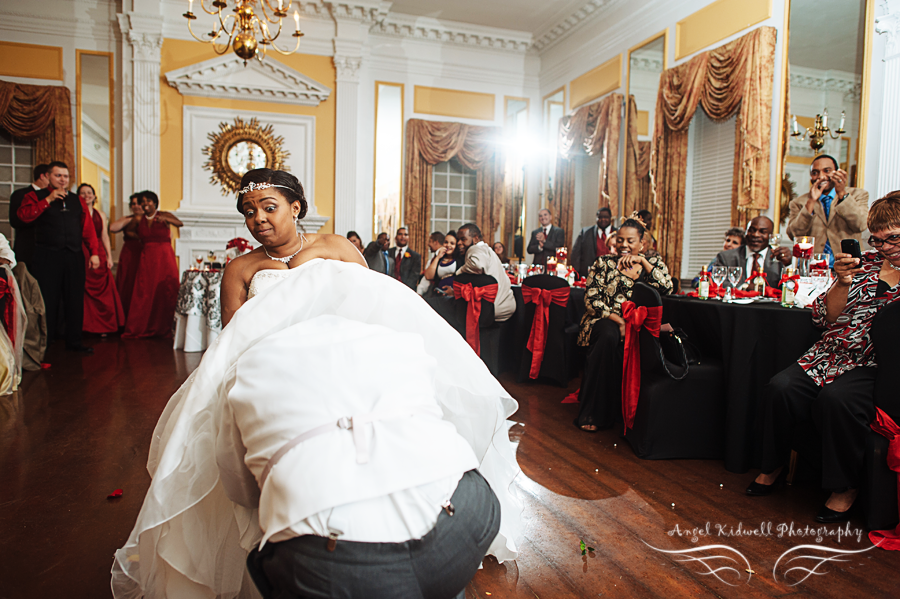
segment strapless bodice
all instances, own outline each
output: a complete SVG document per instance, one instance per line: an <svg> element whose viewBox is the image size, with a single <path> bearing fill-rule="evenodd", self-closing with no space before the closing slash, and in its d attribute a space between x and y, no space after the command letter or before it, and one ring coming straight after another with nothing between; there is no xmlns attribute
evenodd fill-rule
<svg viewBox="0 0 900 599"><path fill-rule="evenodd" d="M248 296L248 300L268 289L277 283L285 279L291 273L291 269L263 269L254 274L249 285Z"/></svg>

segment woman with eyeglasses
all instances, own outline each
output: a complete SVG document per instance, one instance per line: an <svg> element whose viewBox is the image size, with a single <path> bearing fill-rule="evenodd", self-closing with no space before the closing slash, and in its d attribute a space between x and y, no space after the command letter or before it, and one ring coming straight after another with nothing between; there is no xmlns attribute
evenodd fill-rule
<svg viewBox="0 0 900 599"><path fill-rule="evenodd" d="M826 330L819 341L794 364L772 378L766 390L763 447L761 474L745 490L749 496L769 495L783 479L781 475L791 450L792 433L798 423L813 422L822 441L822 487L832 493L816 517L817 522L834 523L847 521L860 484L863 471L865 440L875 416L874 391L877 363L869 333L872 322L880 310L900 298L900 191L894 191L873 204L868 214L869 244L876 249L864 252L859 259L845 253L835 253L835 281L827 293L819 296L813 305L813 323Z"/></svg>

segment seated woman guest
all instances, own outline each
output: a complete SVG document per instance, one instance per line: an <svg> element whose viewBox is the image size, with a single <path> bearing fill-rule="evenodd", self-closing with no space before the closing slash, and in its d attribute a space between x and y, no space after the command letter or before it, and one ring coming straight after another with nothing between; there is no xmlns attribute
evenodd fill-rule
<svg viewBox="0 0 900 599"><path fill-rule="evenodd" d="M499 242L495 242L491 247L498 256L500 260L501 264L509 264L509 259L506 253L505 247L503 243Z"/></svg>
<svg viewBox="0 0 900 599"><path fill-rule="evenodd" d="M444 242L442 246L438 248L434 257L429 263L424 272L424 278L431 282L435 292L443 295L448 288L452 288L453 282L454 274L461 264L457 262L455 255L457 240L456 232L450 231L444 237Z"/></svg>
<svg viewBox="0 0 900 599"><path fill-rule="evenodd" d="M83 331L104 335L117 332L125 323L124 312L111 270L113 265L111 247L107 226L108 217L94 205L97 198L94 189L90 184L82 183L78 188L77 193L83 201L88 210L88 216L94 225L97 237L100 241L100 266L95 269L86 268L85 278ZM85 260L89 261L90 253L85 245Z"/></svg>
<svg viewBox="0 0 900 599"><path fill-rule="evenodd" d="M585 297L586 311L581 322L578 344L589 348L579 398L581 410L575 422L582 430L592 431L613 426L620 409L623 344L625 322L622 316L622 304L630 299L635 282L644 282L666 295L672 291L673 283L666 267L659 256L646 257L641 251L643 238L646 232L643 222L634 215L623 223L616 232L615 254L599 257L588 272Z"/></svg>
<svg viewBox="0 0 900 599"><path fill-rule="evenodd" d="M722 252L740 247L744 241L744 232L741 228L733 227L726 232ZM714 257L707 266L707 271L711 271L713 266L715 265L716 260Z"/></svg>
<svg viewBox="0 0 900 599"><path fill-rule="evenodd" d="M142 248L142 244L137 232L137 228L140 220L143 216L140 193L134 193L130 198L129 204L130 214L118 219L109 225L109 232L114 233L123 232L124 243L119 255L116 276L116 285L126 317L128 308L130 304Z"/></svg>
<svg viewBox="0 0 900 599"><path fill-rule="evenodd" d="M159 199L153 191L143 191L142 196L142 207L145 215L139 221L137 232L143 247L123 337L130 338L163 337L171 335L179 285L178 271L171 242L170 226L180 227L184 224L171 213L158 211Z"/></svg>
<svg viewBox="0 0 900 599"><path fill-rule="evenodd" d="M864 462L865 440L875 413L873 397L877 363L869 332L870 325L880 309L900 299L900 191L895 191L874 203L868 212L869 244L875 249L863 253L861 260L842 253L835 254L836 281L826 294L819 296L813 305L813 323L826 329L821 339L794 364L772 378L766 390L762 464L761 473L745 491L752 496L768 495L776 486L791 449L792 432L798 423L813 422L822 441L822 487L832 493L816 517L817 522L829 523L846 521L860 485Z"/></svg>

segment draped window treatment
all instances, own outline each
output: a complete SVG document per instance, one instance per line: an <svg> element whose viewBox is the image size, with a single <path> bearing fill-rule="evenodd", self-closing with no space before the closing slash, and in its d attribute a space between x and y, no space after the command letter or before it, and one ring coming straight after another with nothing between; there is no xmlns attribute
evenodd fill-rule
<svg viewBox="0 0 900 599"><path fill-rule="evenodd" d="M46 163L57 160L65 162L69 167L72 180L76 180L70 90L63 86L42 86L19 84L0 81L0 126L15 137L35 140L35 164Z"/></svg>
<svg viewBox="0 0 900 599"><path fill-rule="evenodd" d="M685 63L662 72L655 118L651 170L655 188L655 204L659 229L658 247L671 273L680 273L684 230L685 196L689 124L700 104L712 120L724 120L737 111L736 151L732 189L732 224L743 224L753 216L769 207L769 155L776 32L773 27L761 27L740 38L711 51L705 52Z"/></svg>
<svg viewBox="0 0 900 599"><path fill-rule="evenodd" d="M573 113L562 118L559 125L558 152L553 198L551 204L559 226L563 228L568 238L572 238L574 222L575 168L574 157L578 155L601 156L599 176L600 188L597 208L608 206L614 216L618 214L618 154L623 98L623 94L610 94L601 101L582 107Z"/></svg>
<svg viewBox="0 0 900 599"><path fill-rule="evenodd" d="M500 145L501 131L500 127L482 127L450 122L438 122L413 119L407 121L405 175L405 222L409 228L411 248L421 253L427 253L426 242L430 231L433 165L455 158L466 168L476 171L476 224L481 230L486 242L491 243L494 238L494 233L500 223L500 213L505 199L504 176L504 162Z"/></svg>
<svg viewBox="0 0 900 599"><path fill-rule="evenodd" d="M639 141L638 137L637 108L634 96L630 95L628 99L628 109L625 158L625 183L623 207L623 214L627 216L636 211L645 210L651 210L653 206L652 189L652 183L650 175L650 162L652 142L648 141Z"/></svg>

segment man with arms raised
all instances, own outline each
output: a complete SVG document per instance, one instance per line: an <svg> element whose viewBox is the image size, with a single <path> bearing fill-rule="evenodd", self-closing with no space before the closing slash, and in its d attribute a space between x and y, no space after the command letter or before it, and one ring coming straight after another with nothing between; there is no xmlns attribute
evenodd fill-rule
<svg viewBox="0 0 900 599"><path fill-rule="evenodd" d="M771 287L778 287L780 283L782 265L791 264L791 253L787 248L781 247L773 251L768 248L768 240L774 226L772 220L765 216L758 216L749 222L744 240L745 244L737 248L720 252L715 259L715 265L732 267L739 266L743 268L742 280L748 279L753 272L765 272L767 285Z"/></svg>
<svg viewBox="0 0 900 599"><path fill-rule="evenodd" d="M831 156L823 154L815 158L810 168L810 191L791 201L787 229L788 236L793 239L799 236L813 236L815 240L814 252L827 254L829 262L829 266L833 266L835 250L839 252L841 240L849 238L860 240L862 232L865 230L868 211L868 191L847 186L849 179L847 172L840 169L836 160Z"/></svg>
<svg viewBox="0 0 900 599"><path fill-rule="evenodd" d="M457 270L457 274L486 274L496 279L498 287L495 303L495 320L500 323L509 319L515 311L516 305L509 279L497 255L490 246L483 242L480 229L474 224L469 223L462 226L458 231L459 241L466 249L464 265Z"/></svg>

